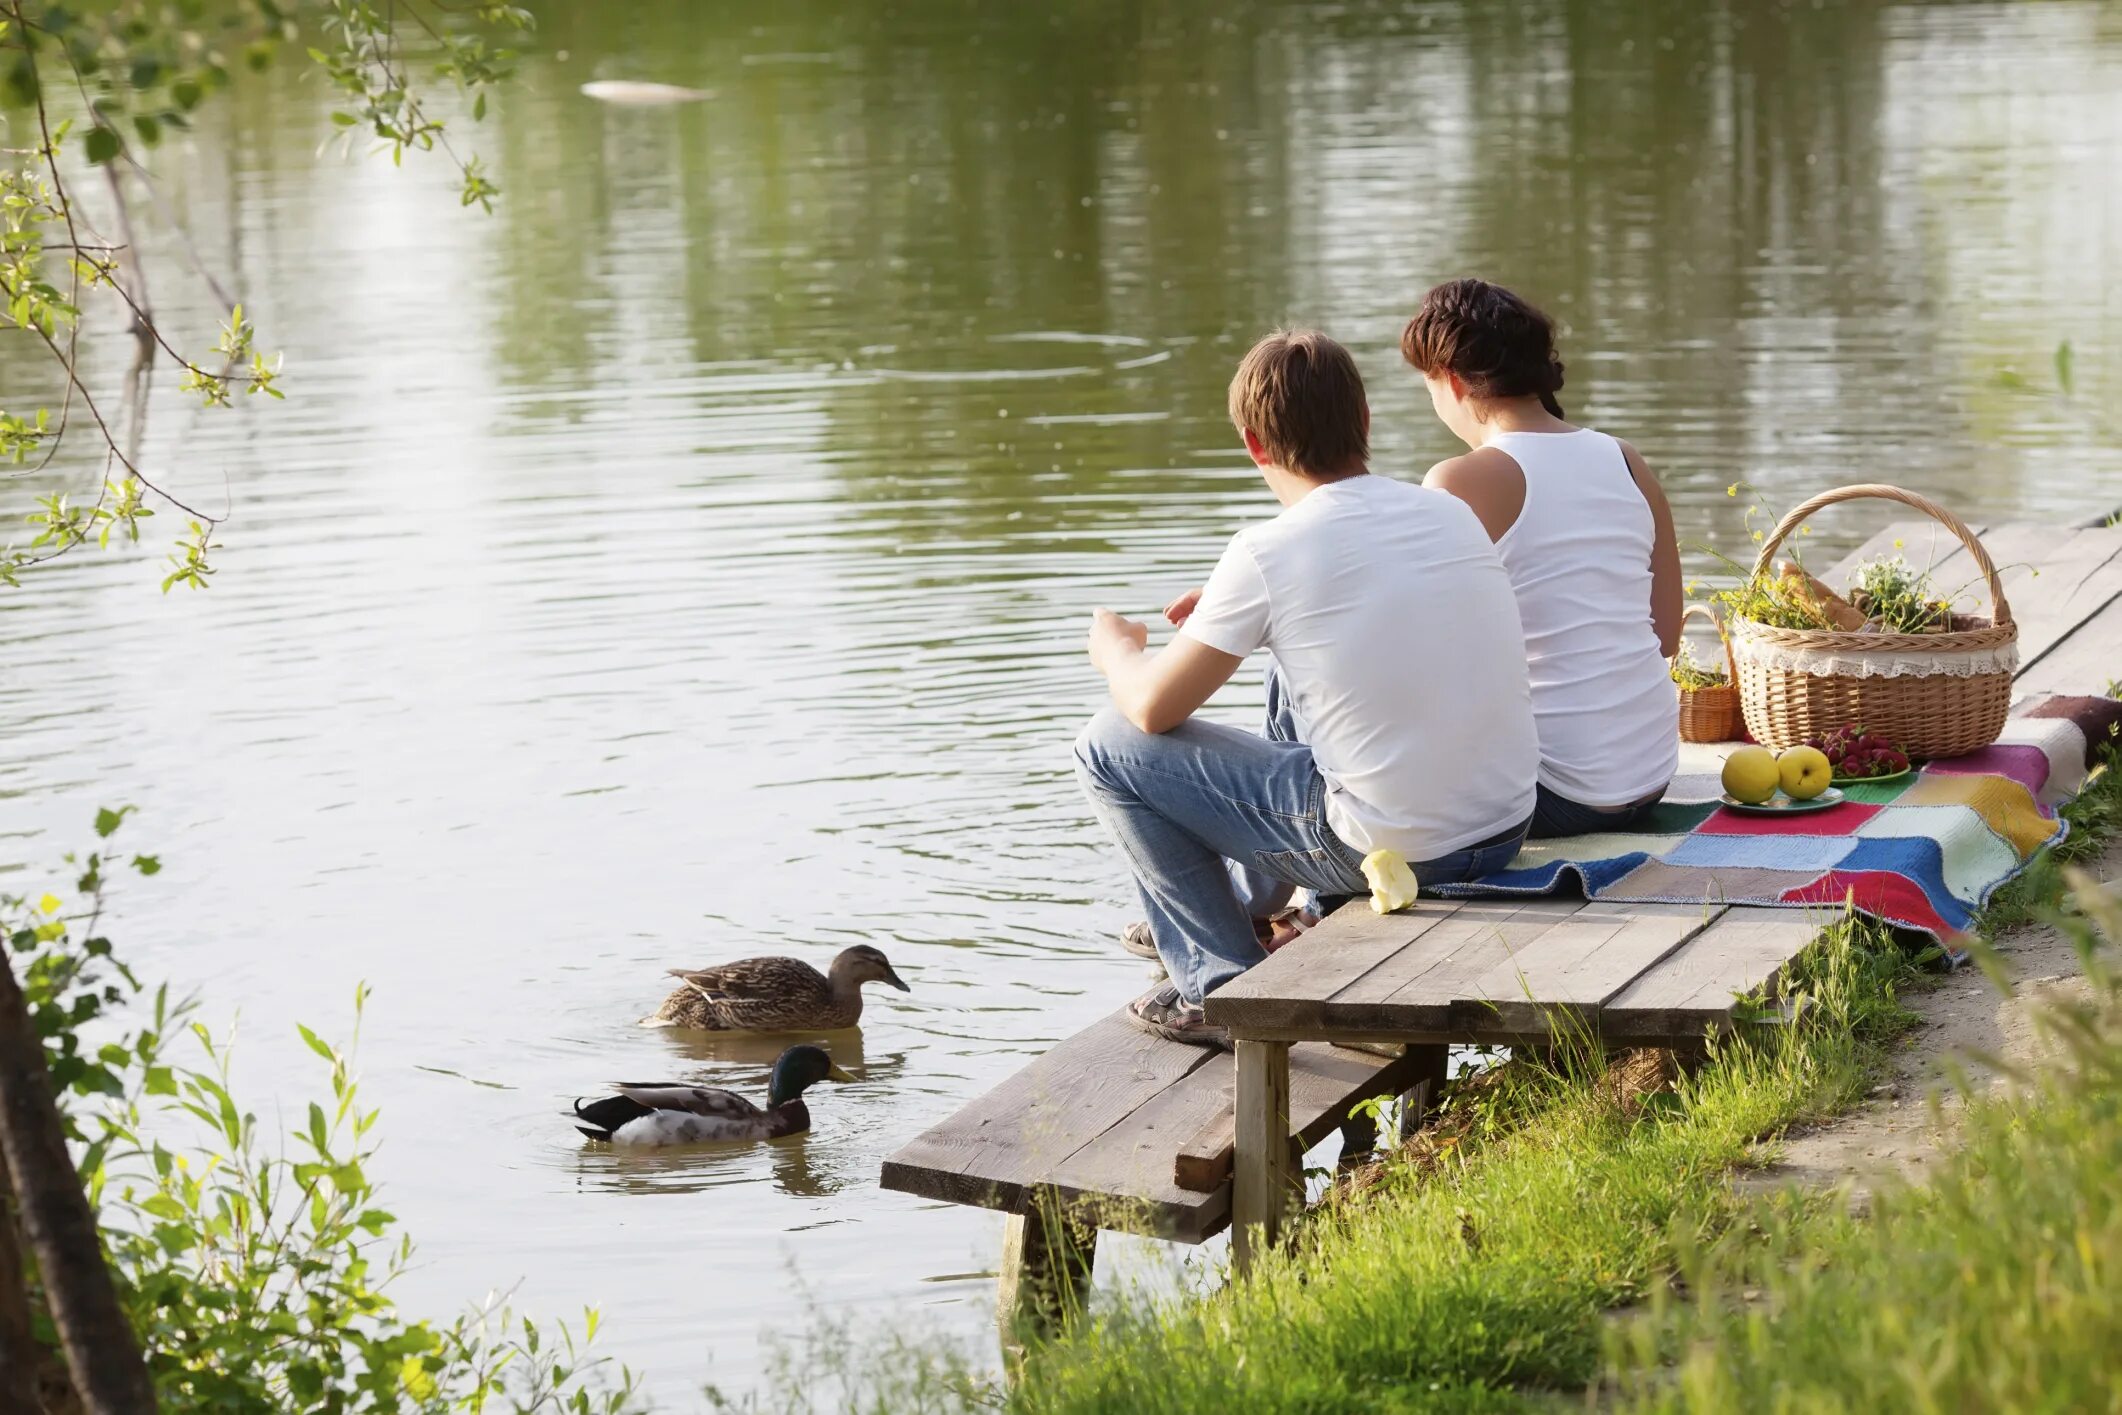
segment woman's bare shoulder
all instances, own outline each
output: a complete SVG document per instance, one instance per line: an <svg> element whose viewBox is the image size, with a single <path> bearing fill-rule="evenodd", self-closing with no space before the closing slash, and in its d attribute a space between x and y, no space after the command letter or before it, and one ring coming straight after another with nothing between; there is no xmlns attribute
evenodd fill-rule
<svg viewBox="0 0 2122 1415"><path fill-rule="evenodd" d="M1483 447L1434 464L1424 479L1425 486L1448 492L1463 501L1475 511L1493 540L1499 539L1515 523L1525 501L1524 473L1515 460L1500 449Z"/></svg>

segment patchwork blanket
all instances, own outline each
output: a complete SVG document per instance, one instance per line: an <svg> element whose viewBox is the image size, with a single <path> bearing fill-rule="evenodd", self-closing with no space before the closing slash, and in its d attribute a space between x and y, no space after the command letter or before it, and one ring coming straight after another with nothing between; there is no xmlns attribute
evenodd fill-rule
<svg viewBox="0 0 2122 1415"><path fill-rule="evenodd" d="M1991 894L2066 834L2056 809L2076 794L2122 727L2122 701L2053 696L2012 717L1998 743L1968 756L1930 762L1899 781L1843 786L1844 803L1804 815L1773 817L1728 810L1717 777L1682 776L1642 831L1528 841L1511 865L1479 880L1430 890L1448 897L1546 894L1574 884L1589 898L1625 902L1715 903L1839 909L1844 903L1898 927L1921 930L1947 942L1966 931Z"/></svg>

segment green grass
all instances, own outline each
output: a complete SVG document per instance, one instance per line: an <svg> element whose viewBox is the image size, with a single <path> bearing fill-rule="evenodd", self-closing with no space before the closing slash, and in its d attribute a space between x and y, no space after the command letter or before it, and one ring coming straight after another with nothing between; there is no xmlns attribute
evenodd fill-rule
<svg viewBox="0 0 2122 1415"><path fill-rule="evenodd" d="M2108 903L2106 963L2090 955L2091 1000L2049 1014L2050 1033L2066 1064L2043 1068L2029 1095L1972 1101L1958 1131L1959 1143L1926 1185L1882 1192L1868 1221L1853 1218L1838 1196L1787 1191L1748 1210L1716 1240L1682 1256L1675 1287L1658 1292L1647 1314L1609 1337L1608 1404L1650 1411L1967 1410L2112 1410L2122 1385L2122 1107L2122 979L2110 972L2122 909Z"/></svg>
<svg viewBox="0 0 2122 1415"><path fill-rule="evenodd" d="M1780 1000L1793 1020L1746 1029L1670 1092L1625 1109L1597 1086L1598 1061L1584 1053L1485 1091L1441 1163L1391 1165L1375 1189L1315 1209L1290 1250L1203 1299L1107 1301L1028 1354L1019 1382L1007 1390L976 1375L977 1363L916 1340L865 1349L844 1330L785 1365L782 1392L745 1404L806 1409L832 1384L846 1406L888 1411L1006 1408L1037 1415L1083 1412L1332 1412L1522 1410L1596 1404L1661 1409L2074 1408L2031 1382L2050 1358L2067 1366L2054 1390L2074 1395L2118 1374L2121 1269L2122 1025L2107 1034L2107 1089L2047 1090L2036 1105L1974 1107L1967 1148L1927 1192L1882 1200L1875 1222L1854 1221L1836 1199L1791 1190L1757 1200L1735 1194L1731 1175L1762 1160L1762 1140L1849 1108L1869 1090L1910 1019L1899 993L1926 984L1923 965L1878 925L1847 919L1828 929L1792 970ZM2072 806L2075 857L2122 830L2122 773L2107 771ZM1995 900L1994 919L2023 921L2053 910L2065 886L2059 865L2046 862Z"/></svg>

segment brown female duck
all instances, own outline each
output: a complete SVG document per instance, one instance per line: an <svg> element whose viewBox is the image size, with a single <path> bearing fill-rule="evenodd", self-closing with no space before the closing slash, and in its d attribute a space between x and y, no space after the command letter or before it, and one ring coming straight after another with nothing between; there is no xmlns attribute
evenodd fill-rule
<svg viewBox="0 0 2122 1415"><path fill-rule="evenodd" d="M670 970L682 983L643 1024L720 1031L830 1031L856 1026L863 1010L862 984L877 981L910 992L881 951L864 944L842 950L825 974L796 959L781 957L752 958L699 970Z"/></svg>

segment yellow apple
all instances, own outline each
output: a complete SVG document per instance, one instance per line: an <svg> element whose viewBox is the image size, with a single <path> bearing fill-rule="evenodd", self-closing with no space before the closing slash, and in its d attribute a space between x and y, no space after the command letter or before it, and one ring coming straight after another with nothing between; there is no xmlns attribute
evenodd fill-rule
<svg viewBox="0 0 2122 1415"><path fill-rule="evenodd" d="M1832 776L1832 766L1825 753L1812 746L1798 745L1787 749L1776 758L1782 789L1791 799L1801 801L1814 799L1829 787Z"/></svg>
<svg viewBox="0 0 2122 1415"><path fill-rule="evenodd" d="M1775 793L1781 781L1777 760L1765 747L1750 745L1735 750L1727 759L1723 767L1721 779L1724 790L1739 801L1756 804L1768 801Z"/></svg>

